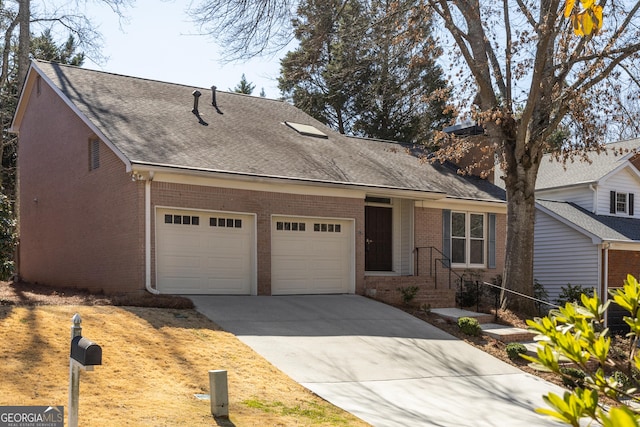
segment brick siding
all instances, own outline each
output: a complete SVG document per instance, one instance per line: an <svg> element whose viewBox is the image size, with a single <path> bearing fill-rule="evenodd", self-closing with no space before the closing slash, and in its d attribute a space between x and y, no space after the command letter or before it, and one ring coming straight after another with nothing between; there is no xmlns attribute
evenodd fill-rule
<svg viewBox="0 0 640 427"><path fill-rule="evenodd" d="M630 274L640 279L640 252L636 251L631 251L609 250L608 269L608 286L611 288L615 288L622 287L627 275Z"/></svg>
<svg viewBox="0 0 640 427"><path fill-rule="evenodd" d="M143 206L144 184L132 181L122 161L104 144L100 144L100 167L89 171L89 139L93 136L91 130L43 83L40 92L32 91L28 109L21 126L19 149L19 186L20 257L19 274L25 281L43 283L53 286L69 286L89 289L94 292L134 292L144 289L144 214Z"/></svg>

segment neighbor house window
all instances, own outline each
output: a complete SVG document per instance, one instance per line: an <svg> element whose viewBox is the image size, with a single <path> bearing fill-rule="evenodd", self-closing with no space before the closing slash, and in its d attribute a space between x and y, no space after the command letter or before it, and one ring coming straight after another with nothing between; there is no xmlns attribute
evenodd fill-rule
<svg viewBox="0 0 640 427"><path fill-rule="evenodd" d="M451 212L451 260L452 264L468 266L479 266L485 264L486 254L486 236L485 215L480 213L456 212Z"/></svg>
<svg viewBox="0 0 640 427"><path fill-rule="evenodd" d="M89 140L89 170L94 170L100 167L100 142L98 138L93 138Z"/></svg>
<svg viewBox="0 0 640 427"><path fill-rule="evenodd" d="M625 214L630 216L634 216L634 193L626 193L622 192L610 191L610 214Z"/></svg>
<svg viewBox="0 0 640 427"><path fill-rule="evenodd" d="M627 211L627 193L616 193L616 212L619 213L626 213Z"/></svg>

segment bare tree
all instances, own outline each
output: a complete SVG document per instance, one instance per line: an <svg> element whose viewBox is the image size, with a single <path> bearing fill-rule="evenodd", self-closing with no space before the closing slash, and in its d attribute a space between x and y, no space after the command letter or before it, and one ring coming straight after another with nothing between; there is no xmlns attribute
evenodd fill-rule
<svg viewBox="0 0 640 427"><path fill-rule="evenodd" d="M542 155L549 151L558 129L569 129L571 136L556 149L557 159L573 155L576 150L600 149L607 130L607 119L620 119L621 92L638 93L637 70L640 46L640 2L624 0L607 2L550 0L483 1L477 0L416 0L413 7L422 8L439 19L441 43L451 62L444 67L452 71L450 78L459 100L458 112L468 115L485 129L484 144L488 145L487 155L498 154L503 166L508 208L508 227L503 284L508 288L533 296L533 248L535 205L535 184ZM282 24L295 10L291 0L202 0L200 22L218 26L221 30L242 31L250 29L244 38L237 38L234 54L240 56L263 51L271 36L284 26L269 23ZM454 157L459 144L453 143L440 153L444 159ZM269 17L259 22L256 17Z"/></svg>
<svg viewBox="0 0 640 427"><path fill-rule="evenodd" d="M226 59L231 60L267 55L277 52L289 44L293 39L293 34L291 22L298 4L298 0L251 0L247 1L239 0L203 0L189 9L189 13L193 20L200 25L204 34L208 34L223 46L227 46Z"/></svg>
<svg viewBox="0 0 640 427"><path fill-rule="evenodd" d="M79 0L62 0L58 2L46 2L30 0L9 0L0 2L0 29L2 36L0 40L0 120L1 129L0 150L0 191L13 202L15 198L15 169L18 138L8 132L20 92L28 71L30 61L34 54L31 44L33 32L63 34L67 37L67 48L82 50L84 55L99 63L104 59L100 56L101 38L96 25L80 11L80 6L87 2ZM124 10L134 0L100 0L109 6L121 19L125 19Z"/></svg>
<svg viewBox="0 0 640 427"><path fill-rule="evenodd" d="M453 56L457 55L463 73L459 90L460 108L469 111L472 118L484 127L489 145L495 148L502 163L508 206L508 228L504 282L508 288L533 296L533 246L535 207L535 185L541 158L548 149L555 133L562 124L569 128L572 136L556 152L557 158L566 158L578 150L600 149L607 126L606 117L613 117L621 104L620 92L623 81L633 82L633 75L626 73L637 65L640 42L638 9L640 2L620 1L606 5L604 26L585 35L573 29L578 16L586 12L579 5L565 14L565 2L557 0L498 2L428 0L426 4L440 18L452 47Z"/></svg>

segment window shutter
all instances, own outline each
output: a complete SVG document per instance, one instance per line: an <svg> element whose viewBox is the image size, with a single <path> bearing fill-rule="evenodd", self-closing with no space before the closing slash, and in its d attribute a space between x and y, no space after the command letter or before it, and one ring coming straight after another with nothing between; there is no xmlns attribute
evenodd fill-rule
<svg viewBox="0 0 640 427"><path fill-rule="evenodd" d="M634 214L634 195L633 193L629 193L628 196L628 211L630 216L633 216Z"/></svg>
<svg viewBox="0 0 640 427"><path fill-rule="evenodd" d="M611 214L615 214L616 212L616 192L614 191L610 191L610 212Z"/></svg>
<svg viewBox="0 0 640 427"><path fill-rule="evenodd" d="M443 226L443 234L442 251L446 258L443 262L445 267L450 267L451 249L451 210L443 210L443 220L442 218Z"/></svg>
<svg viewBox="0 0 640 427"><path fill-rule="evenodd" d="M488 268L496 268L496 214L490 213L488 216L488 258L487 260L488 264Z"/></svg>

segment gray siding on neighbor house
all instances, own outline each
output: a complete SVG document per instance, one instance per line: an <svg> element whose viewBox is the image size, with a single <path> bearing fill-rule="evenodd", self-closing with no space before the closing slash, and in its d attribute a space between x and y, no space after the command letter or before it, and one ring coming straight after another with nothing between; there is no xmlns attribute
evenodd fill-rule
<svg viewBox="0 0 640 427"><path fill-rule="evenodd" d="M598 287L599 279L599 252L598 245L594 244L590 238L557 220L549 215L538 210L536 214L534 254L534 278L545 287L551 302L555 302L563 287L569 283L573 285L580 285L584 287Z"/></svg>
<svg viewBox="0 0 640 427"><path fill-rule="evenodd" d="M594 210L594 191L585 185L586 186L582 186L560 189L546 190L540 191L536 191L536 198L540 199L549 200L568 202L574 203L579 206L591 212Z"/></svg>
<svg viewBox="0 0 640 427"><path fill-rule="evenodd" d="M577 187L567 188L563 190L558 189L550 192L545 192L539 195L540 199L551 200L555 200L561 202L567 202L574 203L584 209L588 210L589 212L593 212L594 191L587 186L582 187Z"/></svg>

